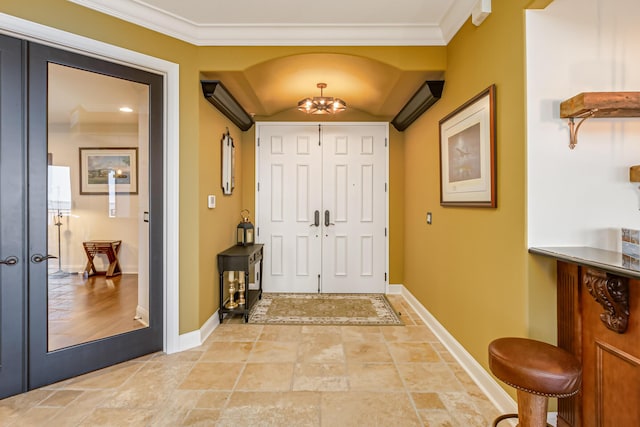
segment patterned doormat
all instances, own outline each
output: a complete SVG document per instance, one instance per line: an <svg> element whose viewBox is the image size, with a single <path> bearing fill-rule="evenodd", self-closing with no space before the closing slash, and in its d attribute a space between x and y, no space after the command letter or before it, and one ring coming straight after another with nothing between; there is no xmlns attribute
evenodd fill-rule
<svg viewBox="0 0 640 427"><path fill-rule="evenodd" d="M249 318L249 323L260 324L345 325L399 325L403 324L385 296L381 294L297 294L263 293L262 299L252 308Z"/></svg>

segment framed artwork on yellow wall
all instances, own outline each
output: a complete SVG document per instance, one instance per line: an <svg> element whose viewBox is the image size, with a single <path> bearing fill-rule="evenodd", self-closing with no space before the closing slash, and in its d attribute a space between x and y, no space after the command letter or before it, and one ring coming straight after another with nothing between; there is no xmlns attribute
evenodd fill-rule
<svg viewBox="0 0 640 427"><path fill-rule="evenodd" d="M496 194L496 155L495 148L496 144L495 125L495 85L492 85L466 102L439 122L440 140L440 202L442 206L488 207L493 208L497 207Z"/></svg>

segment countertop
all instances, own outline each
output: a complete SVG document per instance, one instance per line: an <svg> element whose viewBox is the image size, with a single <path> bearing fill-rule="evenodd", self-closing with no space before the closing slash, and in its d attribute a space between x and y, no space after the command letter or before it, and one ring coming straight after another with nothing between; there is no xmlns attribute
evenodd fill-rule
<svg viewBox="0 0 640 427"><path fill-rule="evenodd" d="M623 260L623 253L589 247L566 246L568 247L532 247L528 249L530 253L554 258L560 260L569 262L580 265L593 267L622 276L628 277L636 279L640 279L640 266L636 264L631 264Z"/></svg>

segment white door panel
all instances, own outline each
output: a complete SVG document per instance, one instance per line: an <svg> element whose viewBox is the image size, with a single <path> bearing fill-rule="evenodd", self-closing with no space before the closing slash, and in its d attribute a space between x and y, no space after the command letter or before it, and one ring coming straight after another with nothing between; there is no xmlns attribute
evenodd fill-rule
<svg viewBox="0 0 640 427"><path fill-rule="evenodd" d="M387 154L386 141L388 130L387 123L339 124L264 123L257 125L257 174L259 186L256 219L259 231L258 241L265 244L263 286L266 292L383 293L386 287L386 206ZM316 210L319 224L315 226Z"/></svg>
<svg viewBox="0 0 640 427"><path fill-rule="evenodd" d="M330 225L324 229L323 244L322 293L381 293L385 292L386 248L385 228L386 224L386 147L387 127L383 125L332 125L323 126L323 209L329 212Z"/></svg>
<svg viewBox="0 0 640 427"><path fill-rule="evenodd" d="M258 241L265 243L263 281L263 289L267 292L318 292L320 269L319 261L321 254L319 228L314 226L315 210L320 210L320 201L317 196L321 193L321 165L317 160L320 156L317 125L301 125L293 127L269 126L261 127L258 136L260 141L258 163L260 189L257 199L258 203L257 222L259 229Z"/></svg>

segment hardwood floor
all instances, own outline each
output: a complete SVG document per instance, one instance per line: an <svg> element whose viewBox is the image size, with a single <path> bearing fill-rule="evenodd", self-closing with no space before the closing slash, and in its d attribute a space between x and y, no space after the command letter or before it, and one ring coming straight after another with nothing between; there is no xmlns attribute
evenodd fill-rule
<svg viewBox="0 0 640 427"><path fill-rule="evenodd" d="M142 323L135 319L138 299L138 274L125 274L109 278L102 275L96 275L85 279L82 275L73 274L65 278L49 277L48 294L49 336L48 347L50 351L146 327Z"/></svg>

